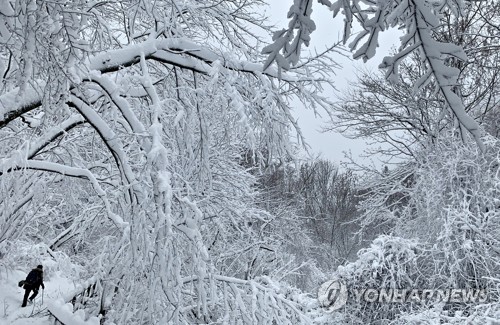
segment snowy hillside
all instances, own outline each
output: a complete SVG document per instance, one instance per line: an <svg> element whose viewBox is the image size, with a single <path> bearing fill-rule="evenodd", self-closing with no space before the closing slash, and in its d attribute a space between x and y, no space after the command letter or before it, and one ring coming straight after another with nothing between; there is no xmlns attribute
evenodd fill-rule
<svg viewBox="0 0 500 325"><path fill-rule="evenodd" d="M17 286L18 281L25 279L27 274L21 271L15 271L0 275L0 300L2 303L2 314L0 318L0 324L25 325L50 325L54 324L55 316L65 324L86 325L95 325L100 323L97 319L86 321L84 315L73 314L73 306L69 303L69 308L63 304L63 297L74 292L76 288L75 283L65 278L60 276L59 271L55 274L51 274L49 269L49 276L45 283L45 290L40 289L38 296L30 303L25 307L21 307L22 300L25 290Z"/></svg>

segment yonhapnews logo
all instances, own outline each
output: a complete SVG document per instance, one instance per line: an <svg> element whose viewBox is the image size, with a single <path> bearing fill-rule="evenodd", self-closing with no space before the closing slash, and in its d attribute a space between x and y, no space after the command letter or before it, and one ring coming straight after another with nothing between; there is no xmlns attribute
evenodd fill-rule
<svg viewBox="0 0 500 325"><path fill-rule="evenodd" d="M321 285L318 291L318 299L320 303L328 312L332 312L339 309L345 305L347 301L348 294L346 285L342 281L336 280L331 280L326 282Z"/></svg>
<svg viewBox="0 0 500 325"><path fill-rule="evenodd" d="M486 289L467 288L465 289L426 289L384 288L379 289L373 288L354 288L348 292L346 285L338 279L325 282L321 285L318 291L318 299L321 306L328 312L332 312L344 306L347 302L349 294L351 295L355 302L378 303L422 303L431 301L436 302L469 303L485 303L488 299L488 293Z"/></svg>

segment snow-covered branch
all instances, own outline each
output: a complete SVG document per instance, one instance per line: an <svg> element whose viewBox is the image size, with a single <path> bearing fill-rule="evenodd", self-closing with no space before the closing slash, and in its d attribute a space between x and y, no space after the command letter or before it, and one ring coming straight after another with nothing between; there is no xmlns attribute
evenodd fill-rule
<svg viewBox="0 0 500 325"><path fill-rule="evenodd" d="M100 198L104 201L108 216L118 228L122 229L128 227L128 223L123 220L122 218L111 211L111 204L107 198L106 193L101 187L99 183L93 174L89 170L81 168L67 166L60 164L51 162L36 160L10 160L2 162L2 168L7 168L12 172L17 170L30 169L49 172L56 173L66 176L86 179L90 182Z"/></svg>
<svg viewBox="0 0 500 325"><path fill-rule="evenodd" d="M22 91L18 88L15 89L0 95L0 128L22 115L38 107L40 108L43 89L43 86L35 88L30 85L30 86Z"/></svg>
<svg viewBox="0 0 500 325"><path fill-rule="evenodd" d="M212 73L211 63L219 62L222 67L232 70L254 74L263 74L277 79L279 75L277 70L258 63L235 60L228 55L218 54L202 46L184 39L151 39L139 44L130 45L124 48L106 52L91 59L89 69L95 70L105 73L113 72L123 68L137 64L140 60L141 52L147 60L155 60L200 73L208 75ZM292 82L304 80L314 80L314 78L310 78L298 76L291 74L281 74L281 79L285 81Z"/></svg>
<svg viewBox="0 0 500 325"><path fill-rule="evenodd" d="M378 37L380 33L392 27L398 26L406 31L401 40L401 45L398 52L394 56L386 57L379 67L387 70L387 78L393 81L399 81L398 66L402 60L414 52L418 53L424 65L425 70L422 77L415 85L415 92L419 91L434 79L438 91L442 96L448 109L457 122L460 128L470 132L481 149L485 149L481 140L482 132L481 128L474 118L467 114L460 93L460 86L458 82L458 70L447 65L450 58L467 61L467 57L461 47L450 43L437 42L434 38L434 30L440 27L440 16L444 11L448 11L458 18L464 10L463 1L443 1L438 4L427 0L417 1L395 0L383 1L339 0L333 3L329 1L318 1L323 5L327 6L336 15L342 10L345 17L344 42L351 36L351 27L356 19L363 29L349 45L355 59L361 58L365 61L373 57L378 46ZM267 67L275 61L279 68L287 69L290 63L294 65L298 62L296 57L303 42L297 41L303 38L306 45L314 25L310 22L311 0L295 0L289 12L290 23L288 29L275 33L274 43L264 49L263 53L268 54Z"/></svg>
<svg viewBox="0 0 500 325"><path fill-rule="evenodd" d="M27 159L31 159L51 143L57 138L66 133L73 128L84 123L85 119L80 115L75 114L51 129L46 132L35 142L30 143L27 155Z"/></svg>
<svg viewBox="0 0 500 325"><path fill-rule="evenodd" d="M254 280L244 280L237 278L220 275L211 275L211 279L221 282L223 286L228 288L224 290L224 300L228 299L232 302L225 302L226 306L232 310L225 310L226 315L225 318L229 318L232 311L238 310L245 324L251 324L264 323L270 321L279 321L279 314L286 313L290 316L289 321L283 324L295 324L296 321L302 324L312 324L312 320L307 317L304 312L300 310L295 302L286 298L280 293L276 293L271 281L267 286ZM200 281L200 277L191 277L181 279L184 284ZM253 303L249 304L244 301L252 299ZM262 281L269 281L269 278L263 278ZM271 302L271 304L265 304L266 300Z"/></svg>
<svg viewBox="0 0 500 325"><path fill-rule="evenodd" d="M114 157L117 164L120 169L124 179L129 184L133 184L135 181L135 176L129 164L123 149L123 145L115 133L99 115L81 99L74 95L73 95L70 102L86 120L95 130L100 136Z"/></svg>

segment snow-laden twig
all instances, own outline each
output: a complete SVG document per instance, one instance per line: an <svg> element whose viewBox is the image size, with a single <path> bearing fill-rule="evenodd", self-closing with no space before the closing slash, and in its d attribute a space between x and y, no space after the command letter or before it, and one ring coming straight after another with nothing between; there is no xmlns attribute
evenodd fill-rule
<svg viewBox="0 0 500 325"><path fill-rule="evenodd" d="M124 48L106 52L91 59L89 67L91 71L96 70L102 73L112 72L136 64L140 62L141 52L147 60L156 60L167 63L204 74L210 74L211 69L210 65L218 61L224 68L254 74L258 73L277 79L280 75L282 80L290 82L309 80L314 80L314 78L303 77L298 75L290 74L279 74L277 70L273 68L265 68L266 66L261 64L227 58L222 54L218 54L202 46L184 39L151 39L147 41L139 44L130 45Z"/></svg>
<svg viewBox="0 0 500 325"><path fill-rule="evenodd" d="M123 149L123 145L118 137L115 133L101 117L84 101L75 95L71 97L71 103L93 127L100 136L113 155L117 164L121 171L124 180L129 184L135 184L135 176L128 162L128 159ZM141 193L136 191L135 195ZM131 195L132 200L133 195Z"/></svg>
<svg viewBox="0 0 500 325"><path fill-rule="evenodd" d="M105 92L109 97L114 104L120 111L132 129L133 132L141 137L140 142L143 143L145 151L149 150L151 145L148 138L146 136L146 130L143 124L132 110L127 100L120 96L119 89L110 78L94 71L90 76L91 80L99 85Z"/></svg>
<svg viewBox="0 0 500 325"><path fill-rule="evenodd" d="M46 161L34 160L19 160L15 161L11 161L8 165L8 168L13 171L23 169L31 169L56 173L67 176L86 179L90 181L94 189L105 205L108 216L118 228L123 229L128 227L128 223L124 221L121 217L114 213L111 209L111 205L104 191L95 177L88 169L67 166L60 164Z"/></svg>
<svg viewBox="0 0 500 325"><path fill-rule="evenodd" d="M294 324L295 321L300 321L301 324L312 324L312 321L301 311L300 311L295 303L276 292L272 285L266 286L253 280L247 280L221 275L210 275L211 278L228 285L232 292L234 303L233 308L237 307L241 309L241 316L245 316L243 319L245 324L255 324L255 319L247 316L259 314L258 318L263 322L264 320L269 321L273 320L280 313L285 313L289 315L288 322L282 324ZM200 282L200 278L195 276L181 279L184 284L192 282ZM242 301L249 299L254 302L249 304ZM247 310L248 306L253 307L251 312ZM263 301L271 301L270 306ZM257 304L262 309L257 309Z"/></svg>

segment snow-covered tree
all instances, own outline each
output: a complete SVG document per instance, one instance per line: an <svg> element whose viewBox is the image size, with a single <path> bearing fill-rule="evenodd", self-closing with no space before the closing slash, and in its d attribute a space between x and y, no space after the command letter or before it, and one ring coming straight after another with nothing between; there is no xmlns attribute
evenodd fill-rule
<svg viewBox="0 0 500 325"><path fill-rule="evenodd" d="M213 322L254 324L268 322L295 323L308 321L295 304L284 296L265 271L251 264L257 253L279 265L284 256L266 249L272 239L252 227L252 222L269 223L276 219L255 204L255 178L246 171L241 159L250 148L252 160L265 156L271 160L293 150L289 135L295 131L300 144L302 137L288 105L291 98L297 98L309 107L330 110L330 102L318 94L324 87L331 85L327 76L333 66L327 52L322 60L308 60L285 73L266 66L258 48L262 42L257 35L268 30L264 17L257 14L262 1L128 1L110 2L88 1L2 0L0 7L0 199L0 247L6 250L14 239L45 243L49 252L60 250L72 255L87 268L88 280L81 283L82 291L89 286L95 289L84 305L76 303L75 307L85 309L88 315L101 315L104 320L120 324ZM76 291L67 297L84 297ZM270 261L266 268L277 270Z"/></svg>
<svg viewBox="0 0 500 325"><path fill-rule="evenodd" d="M442 103L433 96L433 89L427 87L415 94L413 90L412 84L419 69L416 65L403 63L400 68L402 77L400 83L389 83L379 74L363 73L352 87L345 92L338 104L334 120L327 126L327 130L337 130L347 137L364 139L375 145L366 147L365 153L369 155L378 155L390 160L395 157L399 159L413 159L416 152L422 148L433 144L442 132L446 130L447 120L441 117Z"/></svg>
<svg viewBox="0 0 500 325"><path fill-rule="evenodd" d="M460 70L453 62L469 60L461 45L453 44L456 39L442 38L435 35L441 25L441 19L445 16L451 23L459 22L462 14L471 12L473 19L477 19L478 14L473 5L466 6L462 0L454 1L440 0L436 1L426 0L383 0L378 1L358 0L318 0L318 3L332 11L335 18L341 11L345 21L343 41L347 42L352 36L353 24L358 24L361 30L348 45L355 59L361 58L365 61L373 57L378 46L378 37L380 33L396 27L405 32L400 41L400 46L395 54L384 58L379 67L386 71L386 78L393 82L398 82L400 78L399 67L403 60L414 52L421 61L421 71L412 86L414 93L431 83L435 91L443 102L443 116L447 116L457 124L459 132L463 135L465 130L470 133L481 148L484 148L480 138L482 134L481 127L473 117L467 114L458 82ZM290 20L288 28L274 33L274 43L264 48L262 52L268 55L266 68L276 61L278 67L285 70L297 64L302 45L309 45L310 35L315 29L315 25L311 18L313 0L295 0L288 13ZM495 24L488 22L487 28L494 29ZM488 50L495 48L488 45L481 48ZM488 3L489 8L495 3ZM484 5L477 3L478 8ZM478 33L478 38L484 38Z"/></svg>
<svg viewBox="0 0 500 325"><path fill-rule="evenodd" d="M279 239L275 241L283 243L283 249L290 253L298 261L302 262L305 267L298 269L292 283L305 291L316 290L319 281L325 280L329 272L337 266L355 257L356 250L360 247L355 234L359 228L353 221L359 216L356 206L358 202L357 195L357 178L352 172L339 170L339 167L330 161L318 159L313 161L302 162L297 164L277 164L268 168L267 172L259 177L259 188L261 188L261 206L279 218L281 222L277 222L266 227Z"/></svg>
<svg viewBox="0 0 500 325"><path fill-rule="evenodd" d="M377 228L381 228L387 233L391 233L396 240L411 241L421 247L415 257L418 262L412 266L408 286L414 287L438 289L442 288L487 289L491 310L498 310L498 269L500 265L500 253L497 248L500 240L498 203L498 140L490 136L485 137L486 152L482 152L472 143L465 144L451 136L446 139L441 139L433 146L419 151L414 160L370 179L365 185L366 191L359 207L364 212L359 219L364 229L371 232ZM448 304L444 307L458 310L471 316L477 306L471 303L454 306ZM391 319L401 312L412 314L405 306L393 306ZM384 273L393 270L395 263L388 262L383 268ZM475 316L487 317L489 311L482 309ZM370 275L360 276L357 281L370 281ZM430 312L425 305L420 305L417 310ZM377 308L370 306L373 313L381 312ZM352 275L346 274L346 279L353 282ZM368 264L379 267L380 263ZM406 272L399 275L406 278ZM363 262L361 258L356 263Z"/></svg>
<svg viewBox="0 0 500 325"><path fill-rule="evenodd" d="M361 74L358 81L346 92L337 106L336 115L330 127L338 130L351 137L369 139L373 142L389 144L383 152L388 156L398 155L400 159L412 156L423 147L432 146L440 137L449 135L447 126L453 122L442 113L445 106L441 96L436 93L432 83L415 92L414 86L425 66L417 55L410 55L400 65L400 77L398 83L387 83L382 76L366 72ZM481 2L471 2L466 5L465 15L457 18L448 12L443 15L440 26L434 30L434 36L442 41L453 42L462 46L465 52L471 59L466 62L450 58L447 62L459 70L459 81L462 99L466 110L483 128L489 134L498 137L497 117L499 100L497 80L500 71L497 63L500 37L494 28L498 23L500 8L497 3Z"/></svg>

